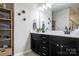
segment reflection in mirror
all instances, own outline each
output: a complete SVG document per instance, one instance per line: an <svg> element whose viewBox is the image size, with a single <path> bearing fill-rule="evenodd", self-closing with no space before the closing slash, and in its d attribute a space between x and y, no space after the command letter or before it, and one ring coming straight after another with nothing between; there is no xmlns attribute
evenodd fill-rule
<svg viewBox="0 0 79 59"><path fill-rule="evenodd" d="M47 5L47 4L43 3L45 4L41 4L40 7L40 15L39 13L40 17L39 21L40 27L41 28L42 28L42 24L44 21L45 25L45 31L52 31L50 30L55 31L64 31L62 32L66 31L70 31L69 32L73 31L79 27L79 4L73 3L60 3L48 4L50 7L51 5L50 9ZM66 27L67 29L68 30L65 29Z"/></svg>
<svg viewBox="0 0 79 59"><path fill-rule="evenodd" d="M75 8L70 8L70 16L69 23L72 31L73 30L74 30L78 28L79 26L79 7L73 7Z"/></svg>
<svg viewBox="0 0 79 59"><path fill-rule="evenodd" d="M39 9L40 15L39 13L40 17L40 19L38 20L41 22L39 22L41 30L43 26L43 22L44 24L45 29L44 27L45 32L48 31L50 31L52 28L52 10L50 9L52 5L53 4L46 4L44 3L40 5Z"/></svg>

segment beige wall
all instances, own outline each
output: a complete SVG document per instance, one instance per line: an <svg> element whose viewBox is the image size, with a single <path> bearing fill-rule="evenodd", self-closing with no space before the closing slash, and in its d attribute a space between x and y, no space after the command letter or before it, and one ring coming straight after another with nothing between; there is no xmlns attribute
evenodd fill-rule
<svg viewBox="0 0 79 59"><path fill-rule="evenodd" d="M70 20L69 18L70 22L71 23L69 23L71 28L73 29L71 30L76 30L74 29L78 28L79 20L79 10L78 12L79 9L77 8L73 8L75 7L71 8L70 9ZM73 25L72 26L72 24L73 24Z"/></svg>
<svg viewBox="0 0 79 59"><path fill-rule="evenodd" d="M70 8L70 19L72 20L77 24L79 24L79 12L77 8Z"/></svg>

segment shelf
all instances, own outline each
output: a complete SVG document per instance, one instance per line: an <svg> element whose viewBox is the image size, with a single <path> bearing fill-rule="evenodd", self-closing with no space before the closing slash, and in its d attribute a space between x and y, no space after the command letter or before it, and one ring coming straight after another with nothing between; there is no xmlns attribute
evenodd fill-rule
<svg viewBox="0 0 79 59"><path fill-rule="evenodd" d="M8 48L4 49L5 51L4 52L0 51L0 56L8 56L12 55L12 48Z"/></svg>
<svg viewBox="0 0 79 59"><path fill-rule="evenodd" d="M0 21L11 21L11 19L4 18L0 18Z"/></svg>
<svg viewBox="0 0 79 59"><path fill-rule="evenodd" d="M13 42L12 43L13 38L12 37L13 33L12 35L13 30L12 32L13 28L12 26L13 26L12 12L12 10L1 8L0 9L0 41L1 45L0 46L2 47L2 45L6 44L4 45L8 44L8 48L3 48L0 50L0 56L8 56L12 55L12 50L13 46L12 44ZM11 47L11 48L10 49L10 47ZM2 51L1 52L1 50L2 50Z"/></svg>
<svg viewBox="0 0 79 59"><path fill-rule="evenodd" d="M0 41L8 41L12 39L9 38L0 38Z"/></svg>
<svg viewBox="0 0 79 59"><path fill-rule="evenodd" d="M0 31L11 31L11 29L0 29Z"/></svg>
<svg viewBox="0 0 79 59"><path fill-rule="evenodd" d="M2 8L0 6L0 11L1 11L5 12L10 13L11 10L10 9Z"/></svg>

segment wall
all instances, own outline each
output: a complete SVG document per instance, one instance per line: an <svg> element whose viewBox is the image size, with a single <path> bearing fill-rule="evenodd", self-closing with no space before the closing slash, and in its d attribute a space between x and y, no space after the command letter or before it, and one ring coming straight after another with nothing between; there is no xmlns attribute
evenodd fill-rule
<svg viewBox="0 0 79 59"><path fill-rule="evenodd" d="M77 24L79 24L79 9L75 7L76 8L70 8L70 19L76 23Z"/></svg>
<svg viewBox="0 0 79 59"><path fill-rule="evenodd" d="M53 20L57 21L56 22L56 30L60 30L64 31L66 26L69 26L69 9L68 8L66 9L61 10L54 12L53 13Z"/></svg>
<svg viewBox="0 0 79 59"><path fill-rule="evenodd" d="M34 3L30 4L31 3L27 4L23 4L25 3L21 4L20 3L18 4L14 4L14 55L20 55L30 50L30 33L32 30L32 26L34 18L35 19L37 23L38 26L36 27L39 27L39 17L38 4L32 4ZM25 10L26 12L26 14L21 14L21 16L19 16L16 14L20 12L20 13L23 11L21 10ZM25 21L23 21L24 16L27 20ZM43 17L45 15L43 12ZM43 18L42 16L41 18ZM51 14L52 14L52 13L51 12ZM47 16L46 15L46 17L47 17ZM52 17L52 16L51 15L51 17Z"/></svg>
<svg viewBox="0 0 79 59"><path fill-rule="evenodd" d="M73 30L77 29L79 25L79 8L75 7L74 8L70 8L70 20L69 18L70 22L70 25L72 29Z"/></svg>

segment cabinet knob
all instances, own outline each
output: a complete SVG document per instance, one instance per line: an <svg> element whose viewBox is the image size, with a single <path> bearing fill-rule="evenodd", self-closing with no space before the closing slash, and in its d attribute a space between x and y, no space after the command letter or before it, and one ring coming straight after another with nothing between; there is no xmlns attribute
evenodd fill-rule
<svg viewBox="0 0 79 59"><path fill-rule="evenodd" d="M59 46L59 44L56 45Z"/></svg>

